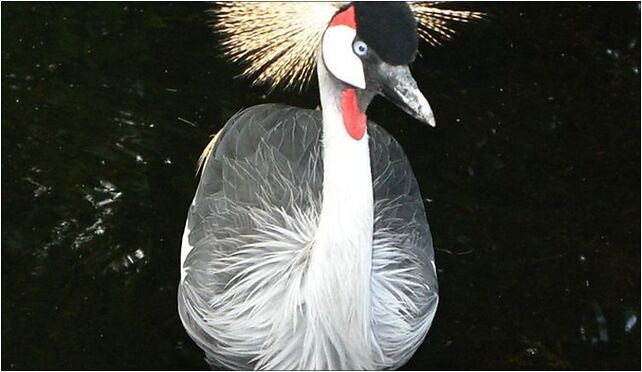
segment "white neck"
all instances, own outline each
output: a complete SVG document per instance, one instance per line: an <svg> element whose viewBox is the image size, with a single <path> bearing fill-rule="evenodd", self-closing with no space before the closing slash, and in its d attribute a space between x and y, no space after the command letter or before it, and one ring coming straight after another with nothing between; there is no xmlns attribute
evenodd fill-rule
<svg viewBox="0 0 642 372"><path fill-rule="evenodd" d="M309 264L309 289L311 304L319 311L313 310L318 318L318 327L322 328L320 334L328 338L336 349L340 365L323 367L328 368L353 369L372 368L372 358L370 346L370 318L371 314L370 295L371 265L373 233L373 190L367 132L360 140L353 139L348 133L343 122L341 107L341 93L338 84L326 69L323 62L319 60L318 65L320 94L323 120L323 199L318 229Z"/></svg>

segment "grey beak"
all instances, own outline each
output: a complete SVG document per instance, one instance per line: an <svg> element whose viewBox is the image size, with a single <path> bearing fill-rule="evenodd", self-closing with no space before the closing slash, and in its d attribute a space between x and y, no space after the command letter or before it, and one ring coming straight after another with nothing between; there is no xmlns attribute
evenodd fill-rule
<svg viewBox="0 0 642 372"><path fill-rule="evenodd" d="M409 67L406 65L393 66L382 62L380 69L380 75L383 85L383 92L384 96L415 118L433 127L436 125L433 112L427 100L419 89L416 82L412 76Z"/></svg>

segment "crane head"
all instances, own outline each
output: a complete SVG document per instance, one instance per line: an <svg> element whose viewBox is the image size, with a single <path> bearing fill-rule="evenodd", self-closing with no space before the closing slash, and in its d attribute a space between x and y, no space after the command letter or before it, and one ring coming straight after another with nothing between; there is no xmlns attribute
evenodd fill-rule
<svg viewBox="0 0 642 372"><path fill-rule="evenodd" d="M324 34L322 41L322 55L326 68L339 80L356 88L378 94L382 94L405 111L419 120L433 126L435 125L434 115L428 102L419 89L408 67L415 59L417 53L418 39L417 22L409 5L404 2L356 2L350 4L335 14Z"/></svg>
<svg viewBox="0 0 642 372"><path fill-rule="evenodd" d="M326 52L324 58L334 58L351 66L362 64L362 77L353 72L349 75L338 67L329 69L338 79L356 87L381 92L394 101L403 98L385 85L382 79L376 79L376 69L386 65L367 62L376 58L392 68L379 73L392 78L408 81L407 77L401 76L399 66L406 66L415 58L418 38L434 45L451 38L455 32L451 27L452 22L466 22L483 17L482 13L445 9L435 2L356 2L352 3L303 1L297 2L219 2L213 11L215 18L213 26L223 34L223 49L227 57L245 66L241 75L254 77L253 84L264 84L271 88L302 88L311 80L320 51L331 44L336 52L331 56ZM353 39L349 39L345 31L336 31L341 22L346 22L351 8L354 16ZM367 61L360 56L353 57L339 51L349 52L357 47L361 48L363 42L368 49ZM353 43L355 36L362 43Z"/></svg>

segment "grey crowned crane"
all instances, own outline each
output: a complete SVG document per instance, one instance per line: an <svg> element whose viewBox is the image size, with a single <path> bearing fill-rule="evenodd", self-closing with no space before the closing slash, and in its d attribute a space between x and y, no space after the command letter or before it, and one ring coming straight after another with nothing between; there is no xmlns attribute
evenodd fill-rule
<svg viewBox="0 0 642 372"><path fill-rule="evenodd" d="M255 82L287 87L304 85L317 67L321 111L276 104L256 105L233 115L203 153L201 178L188 215L182 243L178 307L184 327L212 366L236 369L385 369L401 367L419 347L431 325L438 303L438 286L431 235L417 181L401 146L384 129L366 119L366 107L380 93L417 119L434 127L435 121L430 105L418 88L408 66L416 57L419 37L433 43L452 34L447 21L463 21L480 17L478 13L447 10L423 3L385 2L323 3L220 3L215 24L226 38L223 45L230 59L246 63L245 74L256 76Z"/></svg>

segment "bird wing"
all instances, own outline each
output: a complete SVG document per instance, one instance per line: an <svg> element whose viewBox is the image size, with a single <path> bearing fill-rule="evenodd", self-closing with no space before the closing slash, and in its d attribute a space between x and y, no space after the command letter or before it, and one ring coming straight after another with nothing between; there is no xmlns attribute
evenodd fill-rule
<svg viewBox="0 0 642 372"><path fill-rule="evenodd" d="M421 194L410 164L398 142L381 127L371 123L368 128L375 203L373 255L372 299L373 313L373 330L377 343L381 366L394 369L401 367L414 353L421 344L432 322L438 303L438 289L433 244Z"/></svg>
<svg viewBox="0 0 642 372"><path fill-rule="evenodd" d="M320 203L322 182L321 145L321 112L280 105L269 104L251 107L233 116L222 130L212 153L203 170L193 203L189 209L183 244L183 277L179 290L179 313L190 336L205 350L209 363L231 368L252 369L260 352L266 350L265 337L276 320L261 317L276 314L284 319L296 317L272 306L283 306L274 298L298 300L286 293L275 291L273 284L281 279L277 275L290 265L294 266L285 280L291 280L305 267L297 261L314 237ZM257 315L250 318L249 311ZM236 319L248 319L242 323Z"/></svg>

